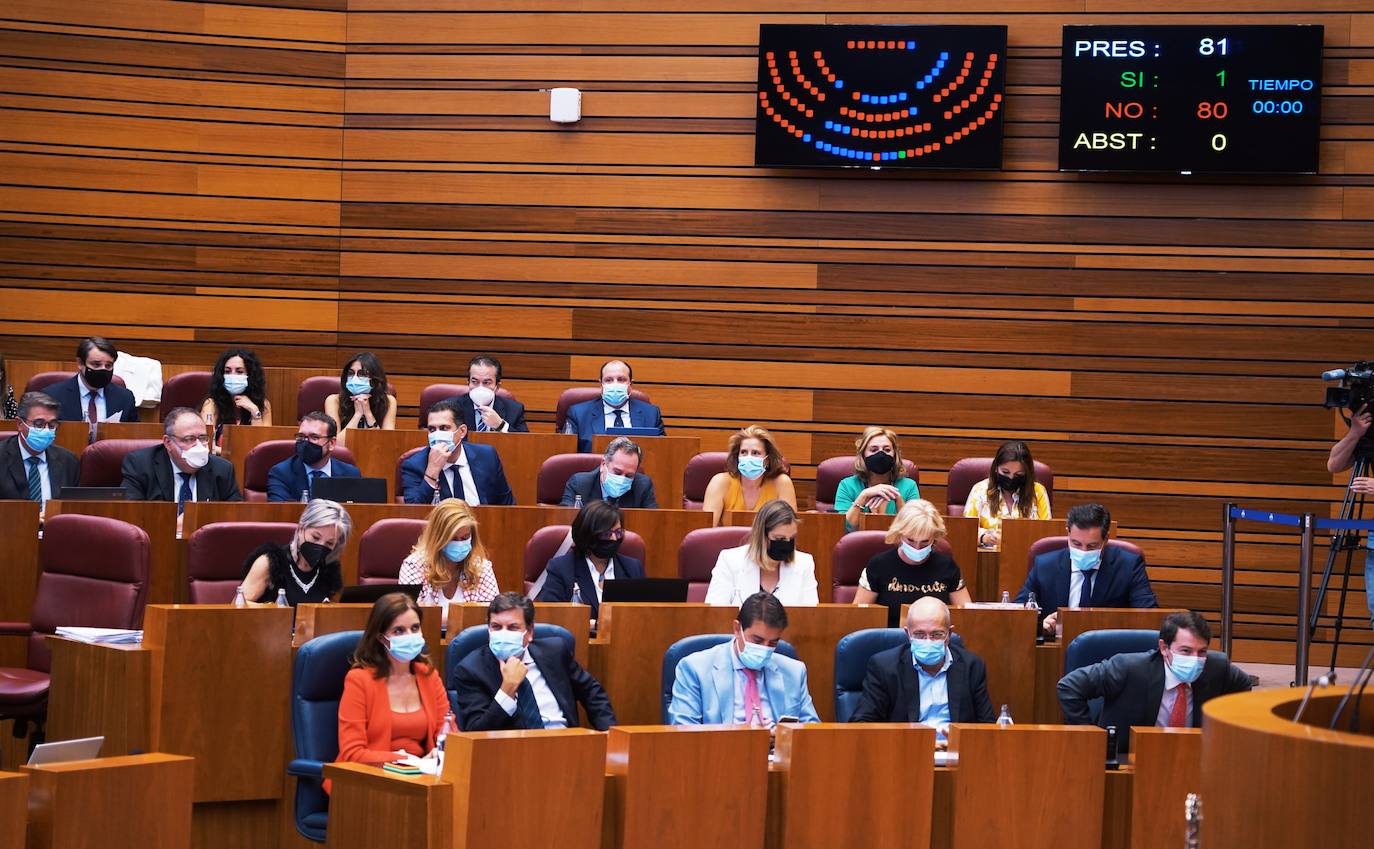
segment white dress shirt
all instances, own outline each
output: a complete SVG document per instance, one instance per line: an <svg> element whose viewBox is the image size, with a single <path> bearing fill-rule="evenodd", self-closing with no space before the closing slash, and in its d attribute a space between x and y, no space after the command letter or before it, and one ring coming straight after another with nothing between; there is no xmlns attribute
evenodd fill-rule
<svg viewBox="0 0 1374 849"><path fill-rule="evenodd" d="M449 483L450 492L456 495L457 489L454 485L454 473L455 470L462 485L463 493L463 501L472 506L479 505L481 501L480 493L471 472L464 448L460 445L455 457L457 459L446 466L443 471Z"/></svg>
<svg viewBox="0 0 1374 849"><path fill-rule="evenodd" d="M521 658L527 669L526 679L531 684L545 729L561 729L567 727L566 719L555 697L540 671L527 647ZM499 688L494 699L509 716L514 716L517 708L517 700L509 696Z"/></svg>
<svg viewBox="0 0 1374 849"><path fill-rule="evenodd" d="M46 451L36 454L30 451L20 435L16 435L13 439L17 440L20 450L23 477L27 482L30 465L29 458L36 456L40 459L38 470L41 482L41 496L43 504L52 498L52 492L48 465L46 455Z"/></svg>
<svg viewBox="0 0 1374 849"><path fill-rule="evenodd" d="M1071 565L1071 581L1069 603L1070 608L1090 607L1090 604L1080 604L1086 575L1093 574L1094 590L1096 589L1096 584L1100 567L1095 567L1091 570L1084 570L1074 569Z"/></svg>
<svg viewBox="0 0 1374 849"><path fill-rule="evenodd" d="M186 474L171 459L169 452L169 463L172 473L171 481L173 486L172 499L173 503L178 502L182 479L179 475ZM196 473L192 471L189 475L189 481L191 493L190 501L197 501L197 486Z"/></svg>
<svg viewBox="0 0 1374 849"><path fill-rule="evenodd" d="M760 591L761 566L749 559L747 545L722 550L714 568L705 601L709 605L737 606L750 596ZM814 606L819 603L814 561L811 555L797 550L792 562L781 565L777 585L772 594L785 606Z"/></svg>
<svg viewBox="0 0 1374 849"><path fill-rule="evenodd" d="M1165 683L1160 706L1156 721L1156 727L1169 727L1169 720L1175 703L1181 692L1180 687L1182 683L1174 674L1166 661L1164 665L1165 675ZM1186 726L1191 727L1192 719L1192 687L1190 686L1187 691L1186 713Z"/></svg>
<svg viewBox="0 0 1374 849"><path fill-rule="evenodd" d="M629 401L628 397L624 404L619 407L614 407L603 400L603 408L605 427L608 429L615 427L615 414L618 410L622 415L622 422L621 427L632 427L630 417Z"/></svg>
<svg viewBox="0 0 1374 849"><path fill-rule="evenodd" d="M603 585L604 581L614 579L614 558L609 559L605 572L601 574L601 579L597 581L598 571L596 567L589 558L585 558L590 573L592 577L593 588L599 605L602 600L604 592ZM575 583L574 590L576 591L580 589L580 585Z"/></svg>
<svg viewBox="0 0 1374 849"><path fill-rule="evenodd" d="M103 389L93 389L87 385L81 372L78 370L78 379L81 390L80 397L82 421L86 421L90 395L94 393L96 401L97 421L104 421L108 415Z"/></svg>

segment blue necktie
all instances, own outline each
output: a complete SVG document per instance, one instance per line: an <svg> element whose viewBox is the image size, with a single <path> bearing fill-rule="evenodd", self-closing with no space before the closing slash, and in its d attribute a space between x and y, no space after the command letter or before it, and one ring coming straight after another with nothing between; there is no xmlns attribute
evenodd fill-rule
<svg viewBox="0 0 1374 849"><path fill-rule="evenodd" d="M182 479L178 495L178 515L181 515L184 511L185 502L193 500L193 496L190 483L191 478L191 474L183 472L178 472L178 476Z"/></svg>
<svg viewBox="0 0 1374 849"><path fill-rule="evenodd" d="M41 459L36 456L30 456L27 461L29 465L27 477L29 496L31 501L42 501L42 483L39 470Z"/></svg>
<svg viewBox="0 0 1374 849"><path fill-rule="evenodd" d="M309 488L313 496L313 488L316 481L324 474L322 470L312 469L309 473Z"/></svg>
<svg viewBox="0 0 1374 849"><path fill-rule="evenodd" d="M614 417L614 422L613 426L617 428L623 428L624 426L623 411L618 409L613 411Z"/></svg>
<svg viewBox="0 0 1374 849"><path fill-rule="evenodd" d="M1091 607L1091 597L1095 570L1084 572L1083 582L1081 589L1079 607L1084 608Z"/></svg>
<svg viewBox="0 0 1374 849"><path fill-rule="evenodd" d="M519 686L517 690L517 706L516 715L521 729L543 729L544 725L535 694L529 680L525 679Z"/></svg>
<svg viewBox="0 0 1374 849"><path fill-rule="evenodd" d="M487 424L480 410L475 410L475 430L478 432L489 432L490 428Z"/></svg>

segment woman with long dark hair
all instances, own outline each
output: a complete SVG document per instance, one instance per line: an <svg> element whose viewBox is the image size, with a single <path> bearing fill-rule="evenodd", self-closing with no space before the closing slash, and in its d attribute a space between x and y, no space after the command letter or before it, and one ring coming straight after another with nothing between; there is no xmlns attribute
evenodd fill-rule
<svg viewBox="0 0 1374 849"><path fill-rule="evenodd" d="M1021 441L1009 441L1000 446L992 462L988 479L975 484L966 500L964 516L978 516L980 524L979 545L983 547L996 547L1000 545L1000 527L1003 518L1012 517L1043 519L1052 518L1047 489L1035 480L1035 465L1028 445Z"/></svg>
<svg viewBox="0 0 1374 849"><path fill-rule="evenodd" d="M265 370L256 355L250 349L232 348L221 353L212 370L208 394L199 411L206 424L214 428L215 453L219 453L223 426L229 424L267 426L272 425L272 412L270 403L266 398Z"/></svg>
<svg viewBox="0 0 1374 849"><path fill-rule="evenodd" d="M379 359L372 352L360 352L345 365L340 376L340 391L325 398L324 411L339 423L339 440L343 444L347 430L374 428L395 429L397 406L397 399L388 393L387 376Z"/></svg>

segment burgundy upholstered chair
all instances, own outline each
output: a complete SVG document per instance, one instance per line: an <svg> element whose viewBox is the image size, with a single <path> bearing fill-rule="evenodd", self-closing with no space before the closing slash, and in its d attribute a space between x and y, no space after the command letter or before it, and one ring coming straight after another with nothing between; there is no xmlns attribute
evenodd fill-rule
<svg viewBox="0 0 1374 849"><path fill-rule="evenodd" d="M692 602L701 602L705 600L712 573L721 551L743 545L748 541L750 528L726 526L694 529L684 536L678 550L678 576L689 581L687 601Z"/></svg>
<svg viewBox="0 0 1374 849"><path fill-rule="evenodd" d="M568 480L575 474L599 468L602 456L595 454L571 453L554 455L545 459L540 467L537 478L537 505L559 505Z"/></svg>
<svg viewBox="0 0 1374 849"><path fill-rule="evenodd" d="M963 516L965 504L972 489L979 481L987 479L991 471L992 457L961 458L950 469L948 475L946 516ZM1052 503L1054 472L1048 465L1036 460L1034 464L1037 482L1044 486Z"/></svg>
<svg viewBox="0 0 1374 849"><path fill-rule="evenodd" d="M359 553L358 581L360 585L397 584L400 566L417 543L426 525L425 520L404 518L387 518L374 523L359 539Z"/></svg>
<svg viewBox="0 0 1374 849"><path fill-rule="evenodd" d="M116 487L121 485L123 480L122 465L125 458L129 453L161 444L161 440L145 439L110 439L98 441L89 445L81 455L81 464L80 485L84 487Z"/></svg>
<svg viewBox="0 0 1374 849"><path fill-rule="evenodd" d="M160 421L173 409L179 407L187 407L198 410L208 394L209 386L212 376L210 372L196 371L174 375L163 384L158 416Z"/></svg>
<svg viewBox="0 0 1374 849"><path fill-rule="evenodd" d="M228 604L234 601L236 588L243 583L247 556L264 543L288 544L293 539L298 525L284 522L218 522L202 526L191 535L187 548L188 601L193 604Z"/></svg>

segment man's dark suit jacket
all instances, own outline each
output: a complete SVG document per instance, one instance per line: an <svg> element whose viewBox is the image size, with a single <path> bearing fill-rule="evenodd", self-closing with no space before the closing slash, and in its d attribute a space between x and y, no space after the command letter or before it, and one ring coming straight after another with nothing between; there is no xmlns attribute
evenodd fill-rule
<svg viewBox="0 0 1374 849"><path fill-rule="evenodd" d="M592 439L594 435L607 433L602 398L598 397L569 407L566 416L567 427L578 437L577 448L578 453L592 452ZM626 427L657 429L657 435L665 435L665 428L659 407L632 397L626 406L627 416Z"/></svg>
<svg viewBox="0 0 1374 849"><path fill-rule="evenodd" d="M87 406L82 397L82 389L77 376L72 377L49 386L43 391L59 403L59 421L85 421ZM129 389L112 382L103 391L107 418L117 412L121 413L120 422L139 422L139 415L134 395Z"/></svg>
<svg viewBox="0 0 1374 849"><path fill-rule="evenodd" d="M525 409L524 404L514 399L502 397L498 395L493 402L492 406L503 421L509 424L509 432L528 432L528 426L525 420ZM452 397L448 400L456 400L461 409L462 419L461 423L465 424L470 432L477 432L476 423L477 417L475 404L467 394Z"/></svg>
<svg viewBox="0 0 1374 849"><path fill-rule="evenodd" d="M304 462L297 456L292 456L269 468L267 495L269 502L280 502L299 501L302 493L309 488L309 480ZM334 457L330 457L330 476L340 478L361 476L359 468Z"/></svg>
<svg viewBox="0 0 1374 849"><path fill-rule="evenodd" d="M19 443L22 437L17 434L0 441L0 499L16 499L25 500L29 499L28 480L28 471ZM53 443L45 450L51 497L58 498L62 486L75 486L79 484L80 472L79 461L75 454Z"/></svg>
<svg viewBox="0 0 1374 849"><path fill-rule="evenodd" d="M574 583L578 585L582 603L589 605L591 619L598 619L599 605L593 585L591 570L585 559L571 550L548 561L544 583L537 598L537 602L572 602ZM636 559L617 554L614 560L615 577L609 580L622 579L641 579L646 577L642 563Z"/></svg>
<svg viewBox="0 0 1374 849"><path fill-rule="evenodd" d="M581 667L558 638L532 640L527 647L542 677L553 693L570 728L579 726L577 703L581 702L586 711L589 725L602 732L616 723L609 697L598 681ZM511 716L494 700L502 680L499 663L488 647L484 646L468 654L454 671L449 687L457 694L456 706L460 729L466 732L518 729L518 714Z"/></svg>
<svg viewBox="0 0 1374 849"><path fill-rule="evenodd" d="M875 654L869 660L860 700L849 722L918 722L922 711L919 682L909 644L904 644ZM951 722L990 723L996 719L987 689L985 664L978 656L959 646L951 644L949 650L953 656L953 662L945 674Z"/></svg>
<svg viewBox="0 0 1374 849"><path fill-rule="evenodd" d="M1144 559L1133 552L1108 545L1104 550L1094 578L1090 602L1079 605L1083 607L1124 608L1158 608L1158 602L1149 582ZM1014 601L1024 604L1030 592L1034 592L1043 617L1069 606L1072 568L1068 548L1039 555L1035 560L1024 585Z"/></svg>
<svg viewBox="0 0 1374 849"><path fill-rule="evenodd" d="M492 446L464 442L463 447L469 466L469 470L477 487L481 504L512 505L516 502L513 493L505 476L498 452ZM406 504L428 504L433 502L434 491L424 477L428 464L429 448L414 454L402 464L403 495ZM449 474L440 473L439 477L440 489L440 500L458 496L451 491L448 481ZM453 476L458 479L456 467Z"/></svg>
<svg viewBox="0 0 1374 849"><path fill-rule="evenodd" d="M130 500L157 501L176 501L181 482L173 476L167 448L161 444L131 452L125 457L122 467L123 480L122 485ZM196 501L241 501L242 497L235 480L234 468L230 462L219 457L211 456L207 465L196 471Z"/></svg>
<svg viewBox="0 0 1374 849"><path fill-rule="evenodd" d="M1163 697L1165 682L1164 657L1158 649L1147 652L1123 653L1101 662L1077 669L1062 677L1057 686L1059 701L1068 724L1093 724L1088 700L1103 698L1103 705L1097 724L1101 727L1116 726L1123 751L1129 747L1129 727L1134 726L1155 726ZM1193 698L1190 727L1201 727L1203 705L1212 698L1225 694L1250 691L1250 677L1219 652L1209 652L1201 674L1191 686Z"/></svg>
<svg viewBox="0 0 1374 849"><path fill-rule="evenodd" d="M576 473L569 478L560 502L561 506L574 506L576 496L580 495L584 506L594 501L605 500L621 508L658 508L653 481L646 473L638 472L632 480L632 488L618 498L605 498L602 491L599 468L591 471Z"/></svg>

